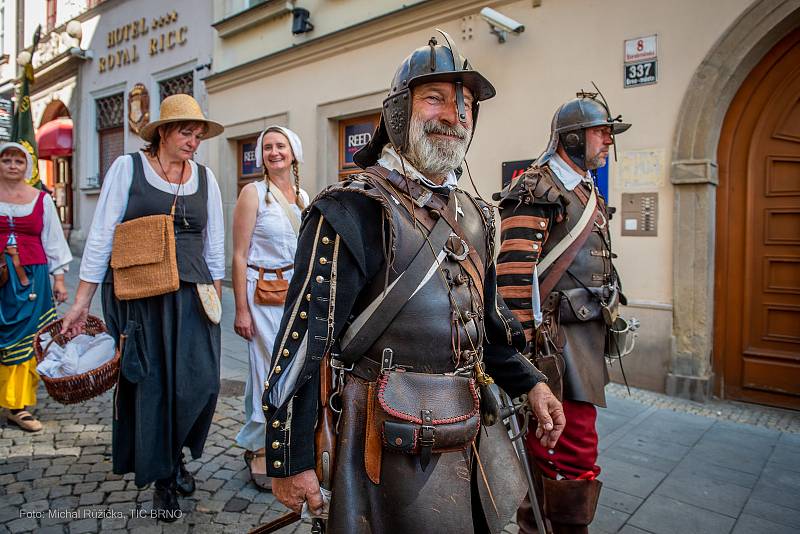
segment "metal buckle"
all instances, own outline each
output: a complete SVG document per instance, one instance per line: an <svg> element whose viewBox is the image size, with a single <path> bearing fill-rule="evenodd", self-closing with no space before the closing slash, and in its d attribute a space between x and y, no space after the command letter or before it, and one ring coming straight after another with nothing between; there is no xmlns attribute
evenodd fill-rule
<svg viewBox="0 0 800 534"><path fill-rule="evenodd" d="M383 349L381 364L381 373L387 372L392 369L393 354L393 350L387 347Z"/></svg>
<svg viewBox="0 0 800 534"><path fill-rule="evenodd" d="M469 252L469 247L465 241L461 237L454 233L451 233L450 238L454 237L458 238L462 245L463 252L461 254L457 254L453 251L448 248L446 243L444 248L446 253L448 257L455 261L463 261L468 256Z"/></svg>
<svg viewBox="0 0 800 534"><path fill-rule="evenodd" d="M429 190L427 190L419 197L413 199L414 204L421 208L425 206L432 197L433 193Z"/></svg>
<svg viewBox="0 0 800 534"><path fill-rule="evenodd" d="M354 367L354 363L352 363L348 366L341 360L335 358L334 355L331 355L330 364L331 368L341 371L352 371Z"/></svg>
<svg viewBox="0 0 800 534"><path fill-rule="evenodd" d="M421 417L422 423L418 441L421 447L432 447L435 440L435 428L432 424L432 414L430 410L421 410Z"/></svg>

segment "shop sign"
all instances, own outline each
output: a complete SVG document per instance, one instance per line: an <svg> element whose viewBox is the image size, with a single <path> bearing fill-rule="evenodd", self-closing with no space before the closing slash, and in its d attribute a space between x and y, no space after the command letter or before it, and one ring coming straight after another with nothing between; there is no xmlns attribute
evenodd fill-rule
<svg viewBox="0 0 800 534"><path fill-rule="evenodd" d="M177 28L173 27L177 22L180 15L174 10L159 17L155 17L149 20L145 16L118 27L108 32L107 39L108 53L98 58L98 72L103 73L138 61L139 57L141 40L147 38L147 48L149 56L153 56L186 44L188 37L188 27L184 26Z"/></svg>
<svg viewBox="0 0 800 534"><path fill-rule="evenodd" d="M13 104L10 99L0 98L0 141L10 141L11 137L13 121Z"/></svg>
<svg viewBox="0 0 800 534"><path fill-rule="evenodd" d="M344 135L344 163L343 167L348 167L355 166L353 159L354 154L368 143L372 138L373 132L375 128L374 123L371 119L366 121L350 124L345 126Z"/></svg>
<svg viewBox="0 0 800 534"><path fill-rule="evenodd" d="M649 85L657 83L657 35L654 35L627 40L624 43L624 87L627 88L645 85Z"/></svg>
<svg viewBox="0 0 800 534"><path fill-rule="evenodd" d="M513 180L521 175L534 161L533 159L526 159L528 160L523 160L502 162L502 187L504 188Z"/></svg>
<svg viewBox="0 0 800 534"><path fill-rule="evenodd" d="M241 175L246 176L255 175L259 174L259 170L256 165L256 152L257 140L252 140L251 142L242 142L240 169L241 167Z"/></svg>

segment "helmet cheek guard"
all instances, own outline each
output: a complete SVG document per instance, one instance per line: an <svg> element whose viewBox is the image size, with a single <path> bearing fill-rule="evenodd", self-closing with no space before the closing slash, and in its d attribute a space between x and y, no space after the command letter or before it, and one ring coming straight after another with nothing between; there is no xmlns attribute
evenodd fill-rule
<svg viewBox="0 0 800 534"><path fill-rule="evenodd" d="M586 170L586 130L582 129L562 134L559 135L559 140L569 158L580 168Z"/></svg>
<svg viewBox="0 0 800 534"><path fill-rule="evenodd" d="M424 84L437 82L454 83L456 90L456 103L459 121L465 124L467 120L463 87L469 88L473 97L472 111L473 117L473 131L479 109L478 102L495 96L495 89L485 77L472 68L468 60L457 51L449 34L439 30L447 44L439 45L435 37L430 39L427 46L419 47L401 63L396 72L387 98L383 102L379 126L369 143L354 155L354 160L360 167L365 168L376 163L386 143L391 143L400 154L408 150L408 137L412 111L412 92L414 87Z"/></svg>

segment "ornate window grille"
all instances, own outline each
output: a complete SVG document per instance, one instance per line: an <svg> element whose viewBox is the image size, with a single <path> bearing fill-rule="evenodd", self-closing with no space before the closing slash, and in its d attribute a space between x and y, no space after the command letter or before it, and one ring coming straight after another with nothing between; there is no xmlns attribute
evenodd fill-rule
<svg viewBox="0 0 800 534"><path fill-rule="evenodd" d="M95 100L96 110L96 128L98 135L99 173L96 182L88 185L100 185L104 176L115 159L124 154L124 93L120 93L101 98Z"/></svg>
<svg viewBox="0 0 800 534"><path fill-rule="evenodd" d="M183 74L159 82L160 101L163 101L166 97L178 94L184 94L193 95L193 84L194 74L192 70Z"/></svg>

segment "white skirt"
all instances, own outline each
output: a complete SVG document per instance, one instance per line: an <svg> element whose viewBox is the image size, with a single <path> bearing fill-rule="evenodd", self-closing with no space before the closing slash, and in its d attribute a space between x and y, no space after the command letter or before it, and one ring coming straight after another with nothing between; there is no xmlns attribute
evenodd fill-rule
<svg viewBox="0 0 800 534"><path fill-rule="evenodd" d="M283 314L284 305L268 306L254 304L254 294L258 278L252 278L252 270L248 268L247 287L247 299L253 322L255 333L253 338L248 344L248 348L250 364L250 377L253 387L251 420L244 422L266 423L262 407L263 386L268 376L275 340ZM265 279L276 279L275 274L265 273ZM284 278L291 279L292 270L283 273Z"/></svg>

